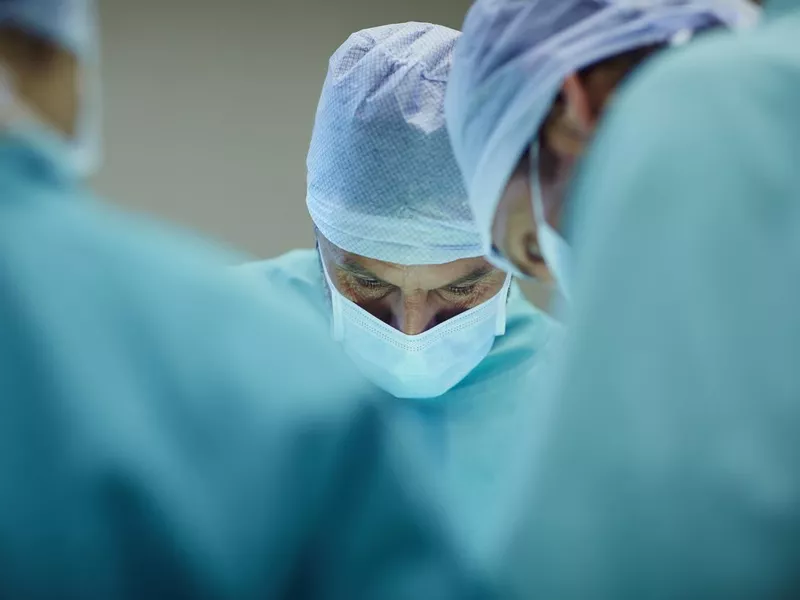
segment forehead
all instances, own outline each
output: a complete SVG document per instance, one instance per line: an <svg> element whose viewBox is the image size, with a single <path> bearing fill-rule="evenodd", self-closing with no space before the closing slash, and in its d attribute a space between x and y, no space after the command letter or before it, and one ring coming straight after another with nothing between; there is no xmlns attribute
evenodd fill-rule
<svg viewBox="0 0 800 600"><path fill-rule="evenodd" d="M320 243L323 259L358 275L371 276L399 288L431 290L441 288L482 270L488 273L495 270L483 257L467 258L437 265L404 265L373 259L344 251L330 243Z"/></svg>

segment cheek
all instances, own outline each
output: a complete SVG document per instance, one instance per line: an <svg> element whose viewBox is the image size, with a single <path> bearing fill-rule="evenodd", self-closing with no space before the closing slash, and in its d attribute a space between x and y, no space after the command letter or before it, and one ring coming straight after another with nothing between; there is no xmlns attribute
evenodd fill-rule
<svg viewBox="0 0 800 600"><path fill-rule="evenodd" d="M511 255L520 238L533 229L534 222L529 183L527 177L518 172L510 181L499 203L492 229L493 244L506 256Z"/></svg>
<svg viewBox="0 0 800 600"><path fill-rule="evenodd" d="M542 186L542 201L546 222L558 231L560 225L562 209L566 191L567 184L563 181L559 181L554 183Z"/></svg>
<svg viewBox="0 0 800 600"><path fill-rule="evenodd" d="M563 161L558 170L557 176L550 180L542 182L541 186L542 194L542 199L546 220L554 229L559 230L562 224L565 204L568 198L568 194L574 170L575 160Z"/></svg>

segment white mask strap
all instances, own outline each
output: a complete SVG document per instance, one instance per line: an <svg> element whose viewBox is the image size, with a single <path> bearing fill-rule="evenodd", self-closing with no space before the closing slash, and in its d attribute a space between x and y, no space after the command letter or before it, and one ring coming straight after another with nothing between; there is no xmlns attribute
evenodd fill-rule
<svg viewBox="0 0 800 600"><path fill-rule="evenodd" d="M536 224L538 242L541 252L563 295L569 300L571 287L571 250L564 238L547 222L538 171L538 148L536 140L530 149L531 159L530 179L531 197Z"/></svg>
<svg viewBox="0 0 800 600"><path fill-rule="evenodd" d="M328 271L324 258L320 255L320 261L325 279L328 287L331 300L332 310L332 336L335 341L342 341L344 335L343 326L342 309L341 294L333 283Z"/></svg>
<svg viewBox="0 0 800 600"><path fill-rule="evenodd" d="M507 309L508 297L510 293L510 287L513 280L513 276L511 273L507 273L504 284L494 301L498 302L499 304L497 311L495 330L495 335L500 336L504 335L506 331L507 317Z"/></svg>

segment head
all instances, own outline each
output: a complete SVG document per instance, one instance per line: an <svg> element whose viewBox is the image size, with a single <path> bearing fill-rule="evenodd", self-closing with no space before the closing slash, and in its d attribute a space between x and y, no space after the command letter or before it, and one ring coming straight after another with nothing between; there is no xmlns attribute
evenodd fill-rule
<svg viewBox="0 0 800 600"><path fill-rule="evenodd" d="M562 290L566 292L564 279L568 213L565 201L571 179L618 87L647 60L668 47L681 44L712 28L752 24L757 14L748 0L654 0L651 4L621 0L478 0L467 18L463 40L456 57L447 100L447 118L454 149L470 193L470 203L483 238L484 248L491 261L523 275L552 281L554 267Z"/></svg>
<svg viewBox="0 0 800 600"><path fill-rule="evenodd" d="M38 35L32 35L15 27L5 27L0 30L0 62L5 70L5 75L13 84L14 92L20 101L53 127L65 135L70 136L74 134L77 114L78 91L77 87L79 64L76 56L66 49Z"/></svg>
<svg viewBox="0 0 800 600"><path fill-rule="evenodd" d="M88 128L87 111L99 118L99 107L88 92L95 92L99 76L96 51L97 41L94 0L5 0L0 5L0 126L17 130L36 121L60 138L69 142L69 152L77 166L86 174L95 164L94 152L100 127Z"/></svg>
<svg viewBox="0 0 800 600"><path fill-rule="evenodd" d="M543 217L554 230L560 231L562 226L564 201L575 168L590 142L603 113L617 88L627 76L665 46L658 45L638 48L588 66L566 76L558 93L535 137L535 147L524 152L501 194L492 223L491 235L493 248L524 274L543 281L552 282L553 276L543 253L539 238L537 216ZM532 198L532 177L538 177L542 212L535 214Z"/></svg>
<svg viewBox="0 0 800 600"><path fill-rule="evenodd" d="M445 126L443 105L453 49L459 32L429 24L411 23L374 28L356 33L332 56L317 115L308 160L307 204L317 231L318 247L331 301L334 334L371 379L399 397L438 397L462 379L488 353L495 336L504 331L508 276L485 261Z"/></svg>

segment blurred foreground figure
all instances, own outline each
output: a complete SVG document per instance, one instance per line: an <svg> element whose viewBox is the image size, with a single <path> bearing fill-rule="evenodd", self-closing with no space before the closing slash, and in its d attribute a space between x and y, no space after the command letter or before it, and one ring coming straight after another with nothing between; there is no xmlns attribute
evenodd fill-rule
<svg viewBox="0 0 800 600"><path fill-rule="evenodd" d="M97 58L93 2L73 0L3 0L0 9L0 597L12 599L210 598L453 599L476 597L456 553L446 544L444 527L426 501L426 486L415 481L380 410L351 392L364 381L351 385L347 359L328 347L327 336L307 333L302 316L222 274L226 258L196 241L96 204L80 183L98 165Z"/></svg>
<svg viewBox="0 0 800 600"><path fill-rule="evenodd" d="M798 0L769 0L761 27L744 35L714 35L651 66L619 96L582 167L570 201L574 205L575 287L565 360L551 406L540 423L547 436L535 453L538 463L526 503L531 521L520 553L528 580L525 598L778 599L800 597L800 249L800 8Z"/></svg>

